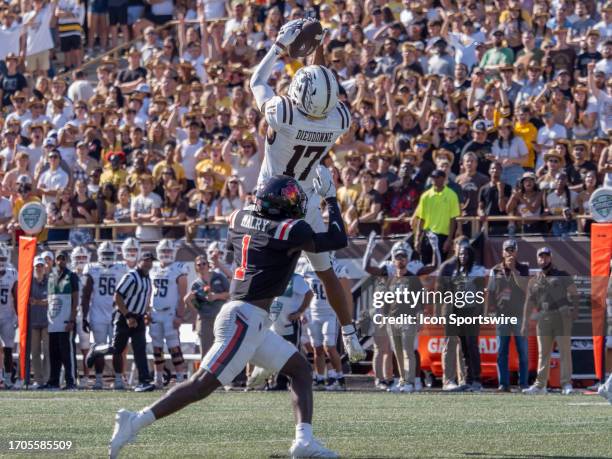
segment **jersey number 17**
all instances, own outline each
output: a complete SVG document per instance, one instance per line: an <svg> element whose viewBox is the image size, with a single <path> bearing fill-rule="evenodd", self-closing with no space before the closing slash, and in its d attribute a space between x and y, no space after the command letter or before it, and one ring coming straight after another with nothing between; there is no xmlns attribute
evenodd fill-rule
<svg viewBox="0 0 612 459"><path fill-rule="evenodd" d="M318 161L325 151L326 147L324 146L313 146L297 145L293 149L294 153L287 165L283 174L292 177L296 177L295 167L302 157L307 158L313 157L308 163L306 167L296 180L302 181L307 178L313 166Z"/></svg>

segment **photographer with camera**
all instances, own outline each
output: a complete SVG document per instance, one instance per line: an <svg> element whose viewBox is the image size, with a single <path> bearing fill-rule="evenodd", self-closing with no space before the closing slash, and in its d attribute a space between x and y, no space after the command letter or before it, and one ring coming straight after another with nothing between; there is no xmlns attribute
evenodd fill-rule
<svg viewBox="0 0 612 459"><path fill-rule="evenodd" d="M221 307L229 297L229 282L223 274L215 271L211 271L209 263L205 255L200 255L195 258L194 264L198 277L192 284L189 292L184 299L186 305L190 305L197 311L199 318L197 326L199 333L201 355L204 356L212 346L214 339L213 332L215 319Z"/></svg>
<svg viewBox="0 0 612 459"><path fill-rule="evenodd" d="M524 309L523 321L521 335L527 335L534 307L539 307L535 317L537 321L538 359L538 366L536 383L522 392L526 394L545 394L549 375L551 354L556 339L560 356L560 381L563 395L570 395L573 391L571 380L572 371L571 338L572 321L578 316L578 292L572 279L567 272L556 269L552 264L552 253L548 247L541 247L537 252L537 263L541 271L529 281Z"/></svg>
<svg viewBox="0 0 612 459"><path fill-rule="evenodd" d="M497 361L499 386L497 392L510 392L509 355L511 338L513 335L519 359L519 386L523 389L528 388L528 340L521 333L521 325L522 313L529 274L529 265L517 261L518 248L516 240L509 239L503 242L502 251L502 261L491 269L489 276L488 291L488 311L511 317L516 317L518 321L517 325L507 324L497 325L497 336L498 352Z"/></svg>

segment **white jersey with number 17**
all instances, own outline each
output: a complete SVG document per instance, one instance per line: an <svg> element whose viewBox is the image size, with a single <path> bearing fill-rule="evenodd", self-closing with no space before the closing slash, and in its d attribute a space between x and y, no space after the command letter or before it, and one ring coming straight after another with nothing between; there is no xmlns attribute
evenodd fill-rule
<svg viewBox="0 0 612 459"><path fill-rule="evenodd" d="M298 181L307 194L312 194L312 181L315 177L316 167L334 144L340 135L347 131L351 122L351 116L346 104L338 102L336 107L331 109L325 119L316 119L308 117L299 111L293 102L286 96L276 96L265 103L265 117L269 126L275 133L267 136L265 147L265 154L258 181L259 185L271 176L281 174L293 177Z"/></svg>

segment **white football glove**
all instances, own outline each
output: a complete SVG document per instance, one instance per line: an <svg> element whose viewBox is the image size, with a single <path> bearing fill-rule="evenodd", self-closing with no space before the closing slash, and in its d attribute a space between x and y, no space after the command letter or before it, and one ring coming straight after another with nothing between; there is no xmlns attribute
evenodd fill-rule
<svg viewBox="0 0 612 459"><path fill-rule="evenodd" d="M295 39L299 34L304 24L304 19L296 19L284 24L280 29L276 41L276 45L285 50Z"/></svg>
<svg viewBox="0 0 612 459"><path fill-rule="evenodd" d="M322 165L317 165L316 172L317 176L313 180L313 185L315 192L323 198L336 197L336 190L331 173L328 168Z"/></svg>

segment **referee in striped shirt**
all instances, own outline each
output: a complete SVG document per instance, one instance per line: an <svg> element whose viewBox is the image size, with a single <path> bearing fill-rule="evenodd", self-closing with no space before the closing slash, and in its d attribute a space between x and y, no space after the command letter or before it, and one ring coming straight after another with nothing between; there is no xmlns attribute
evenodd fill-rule
<svg viewBox="0 0 612 459"><path fill-rule="evenodd" d="M113 342L113 365L115 373L115 388L120 389L124 388L122 379L123 369L123 361L122 354L126 347L129 339L131 339L133 353L139 376L139 385L135 388L136 392L154 391L154 386L150 382L150 378L146 350L146 327L145 316L148 316L152 287L149 272L155 259L151 252L146 252L142 255L136 268L132 269L122 277L115 291L114 298L116 309L113 316L114 333Z"/></svg>

